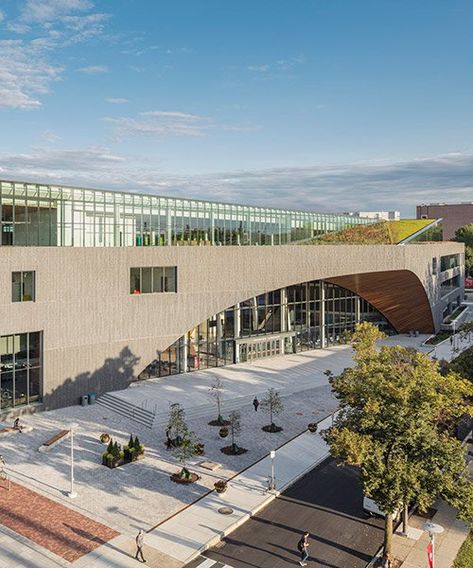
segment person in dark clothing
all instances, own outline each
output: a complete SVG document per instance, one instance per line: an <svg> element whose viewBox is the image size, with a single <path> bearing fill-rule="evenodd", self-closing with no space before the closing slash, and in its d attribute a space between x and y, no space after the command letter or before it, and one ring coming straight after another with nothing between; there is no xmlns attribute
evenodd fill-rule
<svg viewBox="0 0 473 568"><path fill-rule="evenodd" d="M259 402L256 396L255 397L253 401L253 405L256 412L257 411L260 403Z"/></svg>
<svg viewBox="0 0 473 568"><path fill-rule="evenodd" d="M301 555L301 559L299 563L302 566L307 566L307 562L306 562L309 557L308 549L309 545L308 539L309 537L309 532L304 532L299 541L297 547Z"/></svg>
<svg viewBox="0 0 473 568"><path fill-rule="evenodd" d="M135 557L136 560L139 560L138 556L140 555L141 556L141 560L144 564L146 561L143 555L144 536L144 532L141 528L137 535L135 540L136 542L137 549Z"/></svg>

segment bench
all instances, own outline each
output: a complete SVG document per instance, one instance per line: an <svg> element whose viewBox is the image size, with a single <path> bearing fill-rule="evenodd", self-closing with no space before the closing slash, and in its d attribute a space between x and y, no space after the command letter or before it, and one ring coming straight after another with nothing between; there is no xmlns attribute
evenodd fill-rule
<svg viewBox="0 0 473 568"><path fill-rule="evenodd" d="M63 440L70 436L70 430L62 430L55 435L44 443L39 447L38 451L43 452L48 452L52 448Z"/></svg>

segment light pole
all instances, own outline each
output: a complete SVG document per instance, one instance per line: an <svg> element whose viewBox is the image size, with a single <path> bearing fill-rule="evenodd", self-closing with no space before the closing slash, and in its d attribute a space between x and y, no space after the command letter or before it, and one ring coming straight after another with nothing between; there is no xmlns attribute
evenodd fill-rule
<svg viewBox="0 0 473 568"><path fill-rule="evenodd" d="M69 427L70 431L70 465L71 469L70 474L70 481L71 483L70 490L67 494L68 497L72 499L78 496L74 489L74 431L77 427L77 423L71 423Z"/></svg>
<svg viewBox="0 0 473 568"><path fill-rule="evenodd" d="M275 472L274 461L276 453L276 451L275 450L271 450L270 454L271 462L271 474L270 489L271 491L275 491L276 487L275 478Z"/></svg>
<svg viewBox="0 0 473 568"><path fill-rule="evenodd" d="M429 568L435 568L435 534L440 534L445 530L442 526L431 522L427 522L422 525L423 529L429 533L430 541L428 548L427 548L429 564Z"/></svg>

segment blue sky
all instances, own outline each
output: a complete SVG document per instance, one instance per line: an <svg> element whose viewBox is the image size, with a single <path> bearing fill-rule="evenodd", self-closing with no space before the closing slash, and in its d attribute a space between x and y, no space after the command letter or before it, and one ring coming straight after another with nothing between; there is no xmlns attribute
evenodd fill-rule
<svg viewBox="0 0 473 568"><path fill-rule="evenodd" d="M0 0L0 177L126 189L284 207L340 211L350 209L398 209L412 216L415 203L429 201L473 201L473 33L473 3L469 0L226 0Z"/></svg>

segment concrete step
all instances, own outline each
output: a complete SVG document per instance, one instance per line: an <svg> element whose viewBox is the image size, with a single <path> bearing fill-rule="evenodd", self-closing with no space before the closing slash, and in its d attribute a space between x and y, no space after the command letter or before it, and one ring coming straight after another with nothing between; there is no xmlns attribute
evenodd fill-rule
<svg viewBox="0 0 473 568"><path fill-rule="evenodd" d="M148 428L152 428L154 419L155 417L153 412L142 408L117 396L112 393L107 393L97 398L97 404L98 404L124 417L134 421Z"/></svg>

